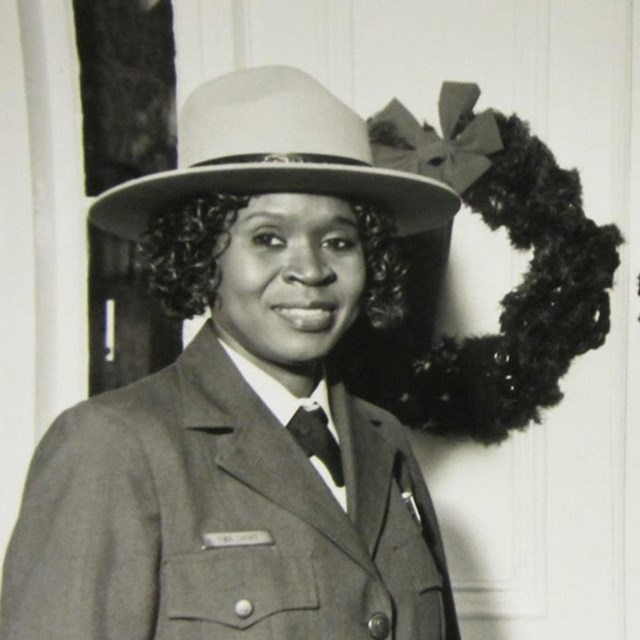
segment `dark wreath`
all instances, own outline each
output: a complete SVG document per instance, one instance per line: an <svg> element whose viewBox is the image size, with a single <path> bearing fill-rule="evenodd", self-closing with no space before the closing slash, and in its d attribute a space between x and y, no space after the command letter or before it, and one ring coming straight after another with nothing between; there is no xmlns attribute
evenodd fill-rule
<svg viewBox="0 0 640 640"><path fill-rule="evenodd" d="M541 411L561 401L560 379L568 370L573 358L602 345L610 328L609 293L619 261L617 248L623 240L616 225L599 226L584 214L579 172L559 168L551 152L519 117L488 110L478 115L472 111L480 92L476 84L444 83L440 99L441 139L430 125L422 125L396 100L368 122L377 165L412 171L444 180L459 191L465 205L492 229L506 228L514 249L531 251L532 256L524 280L501 300L500 330L498 334L469 337L460 341L446 336L433 345L424 343L429 329L415 322L378 343L381 362L361 362L353 368L353 378L361 381L359 392L371 396L413 426L431 433L452 437L468 437L486 444L502 442L511 431L541 420ZM384 370L377 385L365 372Z"/></svg>

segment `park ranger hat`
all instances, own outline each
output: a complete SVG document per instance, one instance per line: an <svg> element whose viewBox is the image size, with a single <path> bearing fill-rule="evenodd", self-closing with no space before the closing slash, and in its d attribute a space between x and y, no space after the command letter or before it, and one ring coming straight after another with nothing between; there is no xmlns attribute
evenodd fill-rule
<svg viewBox="0 0 640 640"><path fill-rule="evenodd" d="M328 195L378 204L394 216L399 236L412 235L438 226L450 219L460 207L460 200L455 191L443 183L425 176L373 166L366 122L306 72L287 66L265 66L232 72L201 85L189 96L180 114L178 126L179 168L153 174L127 182L103 193L92 204L89 215L92 222L106 231L127 239L140 240L150 217L159 211L183 204L186 199L214 193L255 194L273 192L297 192Z"/></svg>

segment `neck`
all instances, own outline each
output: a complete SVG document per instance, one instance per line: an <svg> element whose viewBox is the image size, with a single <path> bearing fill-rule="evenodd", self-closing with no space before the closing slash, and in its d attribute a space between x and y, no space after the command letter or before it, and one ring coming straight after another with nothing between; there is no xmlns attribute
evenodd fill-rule
<svg viewBox="0 0 640 640"><path fill-rule="evenodd" d="M299 398L309 397L318 383L319 379L319 367L314 367L314 372L308 372L291 368L284 368L277 366L264 366L260 363L255 363L259 366L266 372L288 389L290 393Z"/></svg>
<svg viewBox="0 0 640 640"><path fill-rule="evenodd" d="M320 361L312 361L299 364L287 364L269 361L259 358L246 349L226 331L214 322L215 332L223 341L244 357L280 383L292 394L299 398L309 397L318 383L322 374L322 366Z"/></svg>

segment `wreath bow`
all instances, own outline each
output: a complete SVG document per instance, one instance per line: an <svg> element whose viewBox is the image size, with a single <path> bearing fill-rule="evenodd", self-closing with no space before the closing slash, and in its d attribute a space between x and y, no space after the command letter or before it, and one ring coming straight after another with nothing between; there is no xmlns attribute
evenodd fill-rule
<svg viewBox="0 0 640 640"><path fill-rule="evenodd" d="M471 83L443 82L439 101L439 113L443 137L441 138L432 127L425 123L424 128L415 117L395 98L371 120L371 125L392 122L396 132L411 148L405 149L374 143L372 147L375 165L396 170L415 173L438 179L452 186L458 193L462 193L486 171L490 168L492 163L486 156L503 148L499 130L493 113L488 110L474 117L472 110L480 94L479 86ZM465 116L472 116L471 121L459 132L460 124Z"/></svg>

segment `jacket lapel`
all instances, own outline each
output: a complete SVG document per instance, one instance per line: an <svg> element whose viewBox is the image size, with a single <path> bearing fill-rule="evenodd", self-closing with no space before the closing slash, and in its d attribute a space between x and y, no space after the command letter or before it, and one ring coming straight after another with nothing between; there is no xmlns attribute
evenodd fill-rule
<svg viewBox="0 0 640 640"><path fill-rule="evenodd" d="M248 385L216 340L211 327L206 325L183 353L178 362L184 406L184 423L187 428L210 429L233 429L233 435L222 443L215 458L215 463L236 479L311 525L367 570L375 575L375 568L353 524L345 515L328 488L309 462L306 456L266 406Z"/></svg>
<svg viewBox="0 0 640 640"><path fill-rule="evenodd" d="M332 409L339 431L344 466L348 489L348 498L350 515L367 549L369 556L373 557L378 540L384 525L390 487L397 450L380 432L381 423L360 409L361 405L348 394L342 384L338 383L331 388Z"/></svg>

